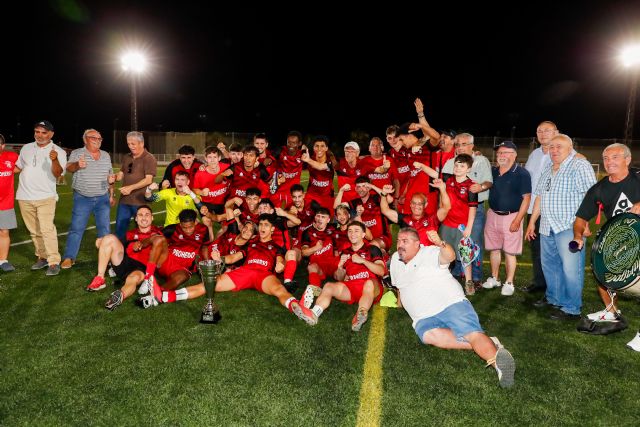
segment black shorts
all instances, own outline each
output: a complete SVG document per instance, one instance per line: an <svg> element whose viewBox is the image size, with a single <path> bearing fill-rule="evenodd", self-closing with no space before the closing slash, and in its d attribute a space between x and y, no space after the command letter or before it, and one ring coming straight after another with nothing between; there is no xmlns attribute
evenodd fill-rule
<svg viewBox="0 0 640 427"><path fill-rule="evenodd" d="M129 274L135 271L146 272L146 265L136 260L131 258L125 253L122 261L118 266L112 265L117 277L123 281L125 281Z"/></svg>

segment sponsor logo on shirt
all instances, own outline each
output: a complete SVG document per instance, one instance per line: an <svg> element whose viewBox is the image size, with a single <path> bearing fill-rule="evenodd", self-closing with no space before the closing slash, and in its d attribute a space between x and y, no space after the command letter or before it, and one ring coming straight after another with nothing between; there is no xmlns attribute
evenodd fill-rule
<svg viewBox="0 0 640 427"><path fill-rule="evenodd" d="M173 248L172 251L172 255L178 258L187 259L195 259L196 253L194 252L188 252L180 250Z"/></svg>
<svg viewBox="0 0 640 427"><path fill-rule="evenodd" d="M353 280L364 279L369 278L369 273L366 271L362 271L364 272L360 272L354 275L348 275L348 280Z"/></svg>
<svg viewBox="0 0 640 427"><path fill-rule="evenodd" d="M264 260L260 259L249 259L247 262L247 264L256 264L261 265L265 267L268 267L268 262Z"/></svg>

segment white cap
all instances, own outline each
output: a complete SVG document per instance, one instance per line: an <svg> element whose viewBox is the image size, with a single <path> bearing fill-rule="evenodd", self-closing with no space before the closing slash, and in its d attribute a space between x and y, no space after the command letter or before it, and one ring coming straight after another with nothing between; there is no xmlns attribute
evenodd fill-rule
<svg viewBox="0 0 640 427"><path fill-rule="evenodd" d="M356 151L360 151L360 148L357 142L353 141L350 141L345 144L344 149L351 148L355 149Z"/></svg>

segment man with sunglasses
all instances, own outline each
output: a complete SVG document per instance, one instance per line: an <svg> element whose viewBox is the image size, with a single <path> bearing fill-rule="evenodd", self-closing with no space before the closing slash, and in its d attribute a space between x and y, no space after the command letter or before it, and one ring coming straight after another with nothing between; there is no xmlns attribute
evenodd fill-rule
<svg viewBox="0 0 640 427"><path fill-rule="evenodd" d="M152 182L156 174L157 164L155 157L144 148L144 138L142 132L132 131L127 134L127 142L130 152L123 156L121 169L116 176L116 180L124 182L119 190L121 194L116 215L116 223L115 234L123 243L125 240L125 234L129 227L130 221L136 214L138 207L146 204L145 197L145 190Z"/></svg>
<svg viewBox="0 0 640 427"><path fill-rule="evenodd" d="M62 175L67 162L66 152L60 147L53 143L54 128L51 122L44 120L34 124L34 142L25 144L21 150L16 166L16 172L21 171L18 189L16 195L24 222L29 231L35 247L36 263L31 266L31 270L38 270L47 268L46 275L57 275L60 270L61 257L58 248L57 230L54 221L56 205L58 198L56 187L56 179Z"/></svg>

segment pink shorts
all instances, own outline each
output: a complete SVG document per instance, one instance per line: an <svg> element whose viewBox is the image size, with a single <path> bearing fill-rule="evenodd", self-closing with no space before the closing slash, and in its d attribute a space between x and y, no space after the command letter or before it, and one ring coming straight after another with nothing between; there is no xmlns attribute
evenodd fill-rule
<svg viewBox="0 0 640 427"><path fill-rule="evenodd" d="M489 208L487 215L484 231L484 247L486 251L497 250L503 250L506 254L513 255L521 255L522 251L523 237L523 229L522 224L517 232L513 232L509 231L509 227L517 215L517 211L508 215L499 215Z"/></svg>
<svg viewBox="0 0 640 427"><path fill-rule="evenodd" d="M364 279L354 280L343 282L349 290L351 295L351 299L345 303L349 304L358 303L362 295L363 288L367 280L373 280L374 288L378 286L378 295L374 298L373 305L379 302L382 296L384 290L382 284L375 278L368 279Z"/></svg>

